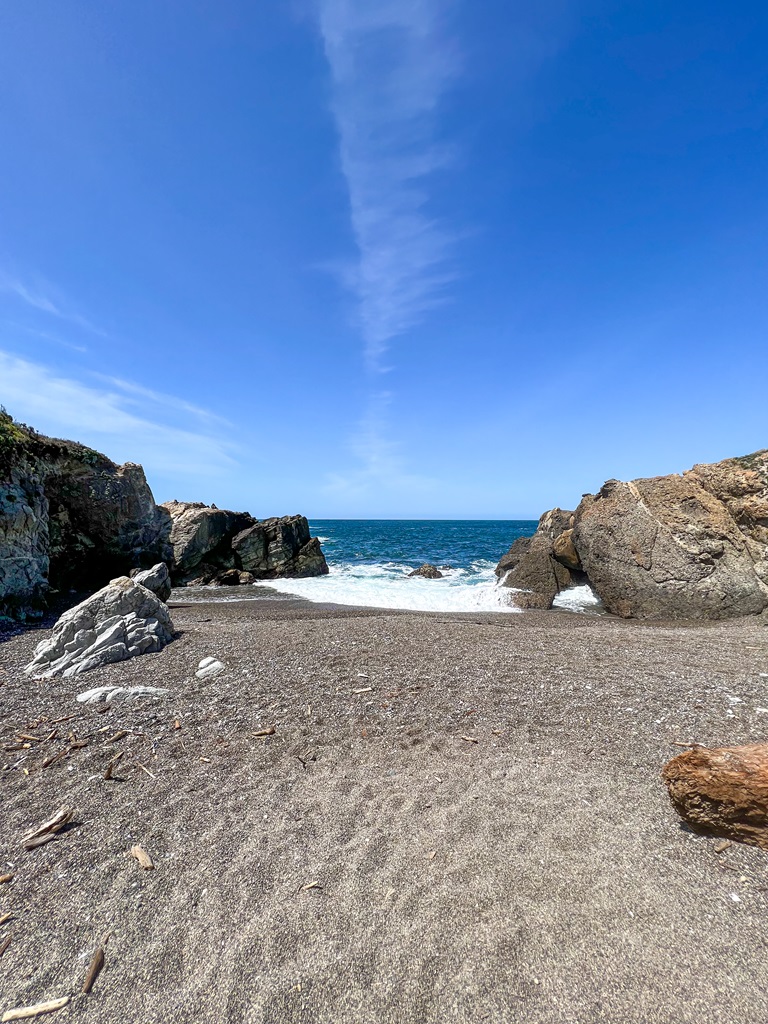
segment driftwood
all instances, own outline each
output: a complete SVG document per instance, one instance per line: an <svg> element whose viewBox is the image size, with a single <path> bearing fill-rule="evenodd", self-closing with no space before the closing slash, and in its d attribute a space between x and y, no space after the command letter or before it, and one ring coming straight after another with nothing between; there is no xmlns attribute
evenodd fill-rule
<svg viewBox="0 0 768 1024"><path fill-rule="evenodd" d="M47 841L70 821L74 814L74 809L63 805L53 817L23 837L22 843L25 849L33 849Z"/></svg>
<svg viewBox="0 0 768 1024"><path fill-rule="evenodd" d="M154 870L155 865L151 856L144 848L139 845L134 845L130 850L130 854L137 860L142 869L147 870Z"/></svg>
<svg viewBox="0 0 768 1024"><path fill-rule="evenodd" d="M695 747L675 757L664 766L662 776L676 810L688 822L697 829L763 848L768 850L768 744L763 743L734 747L713 748Z"/></svg>
<svg viewBox="0 0 768 1024"><path fill-rule="evenodd" d="M86 994L90 993L91 989L104 965L105 959L104 949L100 946L94 954L91 961L80 993Z"/></svg>
<svg viewBox="0 0 768 1024"><path fill-rule="evenodd" d="M3 1014L2 1022L5 1022L26 1019L48 1013L54 1012L66 1006L70 1001L70 996L68 995L59 999L52 1000L26 1007L9 1010Z"/></svg>

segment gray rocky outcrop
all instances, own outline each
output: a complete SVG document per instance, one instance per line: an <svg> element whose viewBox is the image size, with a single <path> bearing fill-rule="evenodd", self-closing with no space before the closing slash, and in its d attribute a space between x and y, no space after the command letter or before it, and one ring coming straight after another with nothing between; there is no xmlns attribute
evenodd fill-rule
<svg viewBox="0 0 768 1024"><path fill-rule="evenodd" d="M623 482L610 479L595 495L586 494L573 515L556 509L542 517L536 534L515 553L515 544L496 569L505 585L523 590L513 598L526 607L550 607L557 592L574 583L588 582L610 612L624 617L655 620L720 619L763 613L768 607L768 450L745 457L698 465L685 473Z"/></svg>
<svg viewBox="0 0 768 1024"><path fill-rule="evenodd" d="M444 578L442 573L436 566L426 563L408 574L408 577L418 577L435 580Z"/></svg>
<svg viewBox="0 0 768 1024"><path fill-rule="evenodd" d="M163 602L167 602L171 594L172 588L170 574L168 567L164 562L160 562L149 569L138 572L132 572L131 576L134 581L152 592Z"/></svg>
<svg viewBox="0 0 768 1024"><path fill-rule="evenodd" d="M34 678L47 678L59 675L69 677L107 664L126 660L141 654L159 651L173 639L173 627L167 607L156 595L128 577L118 577L80 604L70 609L61 616L54 627L51 636L37 645L33 659L24 672Z"/></svg>
<svg viewBox="0 0 768 1024"><path fill-rule="evenodd" d="M300 515L258 521L248 514L225 511L198 503L172 502L157 506L140 465L128 463L120 467L103 455L75 442L48 438L15 421L0 408L0 620L6 616L20 620L41 615L51 595L73 591L94 591L113 577L153 567L147 580L154 580L157 563L166 563L172 584L183 584L193 580L215 584L223 572L232 571L225 583L243 583L266 577L319 575L329 571L318 539L310 537L307 520ZM167 581L152 583L164 600L170 592Z"/></svg>
<svg viewBox="0 0 768 1024"><path fill-rule="evenodd" d="M258 521L248 514L226 511L199 503L171 501L163 505L171 520L170 541L173 549L172 576L176 583L235 585L260 579L283 577L303 577L327 574L328 568L318 539L310 537L308 521L304 516L296 515Z"/></svg>
<svg viewBox="0 0 768 1024"><path fill-rule="evenodd" d="M44 607L50 591L94 588L137 565L144 567L166 559L169 553L167 513L156 506L141 466L128 463L120 467L97 452L73 442L48 438L16 423L5 413L0 411L0 614L22 619Z"/></svg>

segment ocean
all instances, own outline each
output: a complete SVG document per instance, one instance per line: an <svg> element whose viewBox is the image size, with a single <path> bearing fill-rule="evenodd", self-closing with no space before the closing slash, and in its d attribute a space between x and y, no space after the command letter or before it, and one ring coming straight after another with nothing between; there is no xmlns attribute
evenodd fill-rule
<svg viewBox="0 0 768 1024"><path fill-rule="evenodd" d="M260 586L313 601L349 605L426 611L459 612L493 611L513 613L519 611L511 602L511 590L499 586L494 571L499 560L516 538L534 534L537 521L314 520L310 524L312 535L320 538L330 571L329 576L297 580L273 580ZM576 588L556 599L559 606L576 611L590 610L596 603L588 588ZM439 580L409 578L409 573L426 562L436 565L445 576Z"/></svg>
<svg viewBox="0 0 768 1024"><path fill-rule="evenodd" d="M175 591L175 598L185 602L254 600L280 596L297 597L313 602L366 607L439 612L492 612L515 613L521 611L512 602L512 590L500 586L493 570L516 538L534 535L538 521L520 520L497 521L441 520L310 520L311 534L319 537L330 570L327 576L302 579L281 579L258 582L249 587L196 587ZM554 600L557 607L576 612L601 613L601 604L589 587L581 586L562 593ZM409 577L409 573L425 563L436 565L444 575L437 580Z"/></svg>

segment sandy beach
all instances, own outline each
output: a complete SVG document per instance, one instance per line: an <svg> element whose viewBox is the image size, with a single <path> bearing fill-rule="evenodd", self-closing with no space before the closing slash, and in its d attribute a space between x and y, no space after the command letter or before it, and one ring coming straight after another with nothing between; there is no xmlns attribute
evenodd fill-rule
<svg viewBox="0 0 768 1024"><path fill-rule="evenodd" d="M768 628L757 619L702 625L648 625L560 612L448 615L341 609L287 599L201 604L170 602L178 638L163 651L66 680L30 681L20 671L45 630L23 631L0 644L1 784L0 873L15 876L0 887L0 941L11 940L0 961L0 1011L71 994L72 1002L49 1020L279 1024L477 1022L691 1024L706 1020L762 1024L768 1019L768 860L764 852L734 844L718 855L715 841L682 827L658 778L662 765L689 741L715 745L765 740L768 723ZM170 697L99 711L75 702L77 692L105 684L167 686ZM49 844L24 852L21 837L64 803L75 808L74 823ZM89 996L78 994L92 954L108 935L105 965ZM210 680L194 678L201 657L221 658L227 671ZM144 872L128 852L137 843L152 855L156 870ZM125 752L109 781L102 774L117 752Z"/></svg>

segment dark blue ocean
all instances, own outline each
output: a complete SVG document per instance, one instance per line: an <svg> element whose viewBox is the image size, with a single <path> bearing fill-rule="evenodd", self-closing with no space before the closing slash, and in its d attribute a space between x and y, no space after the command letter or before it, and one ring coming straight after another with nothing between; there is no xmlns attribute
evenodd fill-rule
<svg viewBox="0 0 768 1024"><path fill-rule="evenodd" d="M533 521L311 520L312 535L320 538L330 571L329 576L311 579L270 581L269 588L315 601L362 606L440 611L512 611L509 589L499 587L494 571L496 564L516 538L534 534L537 523ZM438 566L445 575L441 580L410 579L408 574L425 562Z"/></svg>

